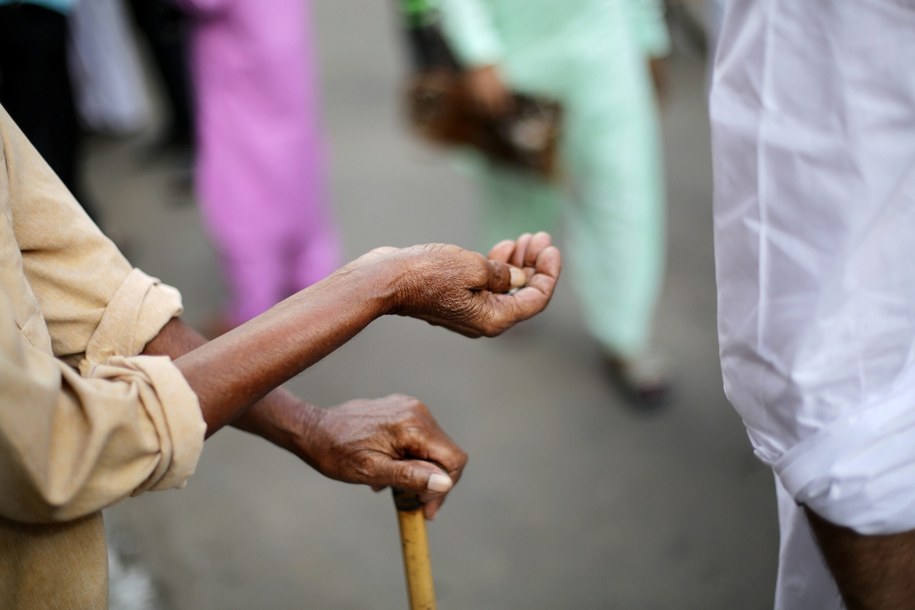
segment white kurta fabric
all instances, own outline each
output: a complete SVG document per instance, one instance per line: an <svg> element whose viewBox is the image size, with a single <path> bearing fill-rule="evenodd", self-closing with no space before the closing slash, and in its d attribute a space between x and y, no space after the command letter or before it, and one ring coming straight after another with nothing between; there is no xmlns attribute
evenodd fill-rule
<svg viewBox="0 0 915 610"><path fill-rule="evenodd" d="M715 177L715 227L720 349L725 391L744 421L758 457L772 465L785 493L831 521L867 534L915 530L915 0L730 0L715 60L710 106ZM784 549L792 544L785 537L790 511L781 510ZM785 603L784 608L826 607Z"/></svg>

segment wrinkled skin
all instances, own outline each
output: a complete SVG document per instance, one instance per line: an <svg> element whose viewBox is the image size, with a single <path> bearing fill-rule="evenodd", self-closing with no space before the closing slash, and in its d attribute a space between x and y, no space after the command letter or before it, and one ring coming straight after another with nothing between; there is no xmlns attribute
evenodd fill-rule
<svg viewBox="0 0 915 610"><path fill-rule="evenodd" d="M398 285L396 300L392 313L421 319L469 337L495 337L520 321L526 320L544 309L550 301L560 269L559 254L547 233L523 234L517 241L506 240L494 246L487 257L448 244L427 244L403 249L378 248L353 263L358 265L381 261L386 264L393 262L402 265L404 271ZM527 280L521 289L512 292L510 266L521 269Z"/></svg>
<svg viewBox="0 0 915 610"><path fill-rule="evenodd" d="M179 320L173 320L147 347L144 353L170 355L197 395L209 435L229 423L287 449L330 478L380 489L392 485L418 493L428 518L432 518L463 471L467 456L440 428L424 404L401 394L375 400L354 400L327 410L301 400L278 386L342 345L377 317L388 314L414 317L470 337L497 336L512 326L541 312L551 299L561 269L560 255L545 232L500 242L485 256L452 245L431 244L402 248L378 248L348 264L324 280L290 297L255 319L208 343Z"/></svg>
<svg viewBox="0 0 915 610"><path fill-rule="evenodd" d="M392 395L374 400L354 400L330 409L322 410L321 417L311 429L304 445L297 453L314 468L329 478L352 483L368 485L378 492L388 486L397 486L417 493L427 518L433 518L451 488L437 492L426 489L431 475L444 471L454 486L459 481L468 456L442 431L426 406L415 398L402 395Z"/></svg>

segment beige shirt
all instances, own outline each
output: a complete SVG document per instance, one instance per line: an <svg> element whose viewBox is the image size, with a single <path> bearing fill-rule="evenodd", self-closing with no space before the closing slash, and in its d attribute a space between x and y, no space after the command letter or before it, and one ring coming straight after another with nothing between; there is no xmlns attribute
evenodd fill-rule
<svg viewBox="0 0 915 610"><path fill-rule="evenodd" d="M152 490L182 487L195 468L203 443L205 426L195 394L168 357L137 356L171 318L182 312L179 292L133 268L87 216L4 111L0 108L0 473L0 608L47 609L103 608L107 606L107 556L100 510L129 496Z"/></svg>

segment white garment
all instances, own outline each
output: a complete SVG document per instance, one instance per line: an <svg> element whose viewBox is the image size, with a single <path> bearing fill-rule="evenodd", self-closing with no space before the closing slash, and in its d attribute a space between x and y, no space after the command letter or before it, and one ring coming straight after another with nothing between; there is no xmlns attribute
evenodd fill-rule
<svg viewBox="0 0 915 610"><path fill-rule="evenodd" d="M915 0L803 0L730 0L718 47L710 101L715 179L715 229L721 363L727 395L744 420L757 455L773 467L786 493L830 521L869 534L915 530L915 71ZM808 575L790 575L796 582L821 583L825 567L811 560L803 566ZM791 511L782 510L783 551L803 542L792 541ZM784 601L778 608L811 607ZM788 575L781 571L780 588Z"/></svg>
<svg viewBox="0 0 915 610"><path fill-rule="evenodd" d="M149 124L151 111L139 54L125 7L120 0L80 0L74 2L69 17L70 36L68 57L70 71L73 82L76 108L83 124L95 132L114 135L128 135L137 133Z"/></svg>
<svg viewBox="0 0 915 610"><path fill-rule="evenodd" d="M805 510L796 504L794 500L781 484L777 476L775 478L780 534L779 566L776 585L775 608L779 610L841 610L845 607L837 587L815 540Z"/></svg>

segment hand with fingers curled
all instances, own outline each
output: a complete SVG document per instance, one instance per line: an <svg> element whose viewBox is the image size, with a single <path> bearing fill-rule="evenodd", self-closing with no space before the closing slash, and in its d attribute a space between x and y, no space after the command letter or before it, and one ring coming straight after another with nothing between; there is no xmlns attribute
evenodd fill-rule
<svg viewBox="0 0 915 610"><path fill-rule="evenodd" d="M497 336L515 324L544 310L551 298L562 266L559 250L553 246L549 234L541 233L521 235L517 240L505 240L494 246L487 256L449 244L427 244L404 248L378 248L350 264L351 268L383 266L389 270L382 277L392 277L389 313L413 317L470 337Z"/></svg>
<svg viewBox="0 0 915 610"><path fill-rule="evenodd" d="M468 456L441 430L424 404L413 398L397 395L375 400L354 400L326 410L296 398L279 386L337 349L378 317L391 314L416 318L470 337L497 336L515 324L542 312L551 299L561 270L560 254L545 232L498 242L486 256L449 244L427 244L403 248L383 247L370 251L319 282L300 291L249 322L208 343L178 320L170 321L144 351L145 355L169 355L196 395L209 435L229 423L289 450L330 478L379 488L394 486L418 493L428 519L435 515L450 489L458 481Z"/></svg>
<svg viewBox="0 0 915 610"><path fill-rule="evenodd" d="M551 299L560 270L559 253L544 233L498 243L487 257L453 245L431 244L402 248L379 248L280 301L262 313L209 341L180 318L182 307L178 292L134 268L78 209L69 195L0 107L0 175L17 176L0 184L0 215L47 218L22 232L64 236L44 242L70 244L53 252L19 243L10 231L0 237L2 247L38 267L38 273L0 273L0 421L0 565L9 540L15 545L13 556L29 557L40 547L61 561L36 561L11 581L0 571L0 607L105 607L107 586L102 509L148 490L181 487L195 470L205 439L229 425L256 435L296 455L327 477L380 489L390 486L416 494L426 517L433 518L462 473L468 457L441 429L426 406L416 399L398 394L375 400L354 400L326 410L293 395L282 385L332 353L381 316L395 314L414 317L472 337L496 335L543 310ZM46 341L36 348L33 335L17 329L17 311L36 311L35 336L56 337L84 348L89 337L102 343L83 354L80 373ZM96 321L68 331L47 326L56 317ZM52 288L34 277L60 279ZM50 585L35 588L36 574ZM55 586L65 580L76 588Z"/></svg>
<svg viewBox="0 0 915 610"><path fill-rule="evenodd" d="M397 394L374 400L353 400L333 408L315 410L316 415L297 444L296 453L311 466L326 476L340 481L367 485L378 491L390 486L414 492L422 503L426 519L432 519L460 477L468 456L442 431L426 406L415 398Z"/></svg>
<svg viewBox="0 0 915 610"><path fill-rule="evenodd" d="M383 247L374 249L338 271L334 282L350 278L357 282L370 278L384 304L380 312L414 317L470 337L495 336L542 311L551 299L561 268L560 255L547 233L524 234L517 239L497 243L486 256L449 244L427 244L403 248ZM374 400L353 400L333 408L310 410L308 425L302 426L293 451L322 474L340 481L370 485L375 491L391 486L415 492L423 504L426 518L433 518L450 490L458 481L468 457L439 427L426 405L410 396L394 395Z"/></svg>

